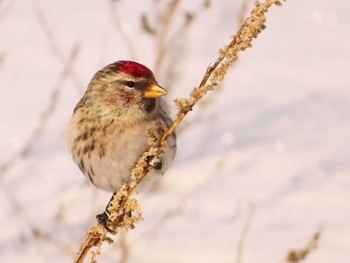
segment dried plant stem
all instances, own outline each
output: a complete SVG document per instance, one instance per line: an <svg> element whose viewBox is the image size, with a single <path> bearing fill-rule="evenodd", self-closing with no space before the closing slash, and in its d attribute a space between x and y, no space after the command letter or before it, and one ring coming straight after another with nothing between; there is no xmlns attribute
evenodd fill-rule
<svg viewBox="0 0 350 263"><path fill-rule="evenodd" d="M247 217L246 221L243 227L242 232L240 236L238 245L237 254L236 263L240 263L244 261L242 260L243 256L243 253L245 240L247 236L248 232L251 222L255 209L255 208L254 204L250 203L249 206L249 213Z"/></svg>
<svg viewBox="0 0 350 263"><path fill-rule="evenodd" d="M106 209L106 213L111 224L109 226L111 234L116 234L119 228L130 229L134 227L134 223L136 223L142 219L141 210L136 200L129 200L130 195L133 193L136 187L143 179L152 168L145 160L147 156L154 156L159 158L162 153L162 147L171 134L197 102L210 90L214 90L223 79L232 63L238 59L237 54L252 46L251 41L260 34L265 27L266 18L265 14L273 4L280 5L280 1L276 0L267 0L264 2L255 1L255 8L252 10L251 15L243 24L229 45L219 51L219 56L215 63L207 69L198 88L192 90L188 99L177 99L175 102L178 109L177 117L170 128L165 133L159 142L155 138L148 130L149 143L150 147L139 159L135 167L131 172L131 183L125 183L119 191L113 196ZM102 241L106 240L106 236L107 232L102 225L97 224L87 232L86 239L82 244L79 252L75 261L77 263L83 262L88 252L92 247L96 246L97 250L93 252L92 261L99 254L102 245ZM131 211L136 212L135 216L127 216Z"/></svg>
<svg viewBox="0 0 350 263"><path fill-rule="evenodd" d="M177 99L176 101L177 107L179 111L177 117L168 131L164 135L159 143L162 145L188 113L192 110L193 106L210 90L214 90L223 79L228 69L238 58L237 54L252 46L251 41L255 38L265 29L265 23L266 19L264 15L268 10L269 7L274 4L278 5L282 4L277 0L269 0L261 4L259 1L255 1L255 8L251 13L251 17L245 20L238 32L233 38L229 45L219 51L219 56L215 63L207 68L207 70L200 83L198 88L194 88L191 93L189 99Z"/></svg>
<svg viewBox="0 0 350 263"><path fill-rule="evenodd" d="M156 48L157 52L155 62L154 70L155 74L157 74L163 63L165 52L166 54L166 41L170 26L176 12L176 10L179 5L181 1L179 0L171 0L164 12L164 13L161 17L162 23L159 23L163 26L160 30Z"/></svg>
<svg viewBox="0 0 350 263"><path fill-rule="evenodd" d="M319 242L321 235L321 229L320 229L314 233L310 239L305 247L298 249L291 249L288 253L285 260L286 263L299 262L300 262L306 259L312 251L316 250L319 244Z"/></svg>
<svg viewBox="0 0 350 263"><path fill-rule="evenodd" d="M84 260L91 248L95 246L99 249L101 247L103 239L105 238L107 230L101 225L97 224L86 233L86 240L82 243L78 254L74 262L76 263L80 263L84 262ZM91 261L93 261L97 254L95 252Z"/></svg>

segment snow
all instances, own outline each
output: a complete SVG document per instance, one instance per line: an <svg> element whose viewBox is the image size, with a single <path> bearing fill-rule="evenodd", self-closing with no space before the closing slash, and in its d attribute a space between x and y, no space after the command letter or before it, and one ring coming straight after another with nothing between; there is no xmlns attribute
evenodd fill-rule
<svg viewBox="0 0 350 263"><path fill-rule="evenodd" d="M321 229L321 238L319 246L304 262L350 262L350 149L350 84L349 70L350 62L349 1L287 1L282 8L272 7L267 16L267 28L253 43L253 48L241 54L238 62L228 74L220 90L209 93L203 105L197 105L185 120L178 138L178 155L175 163L155 191L137 195L145 219L126 235L127 262L235 262L237 257L239 240L245 224L251 218L243 249L243 262L282 262L290 249L303 247L317 230ZM2 210L0 218L0 262L72 262L87 229L94 224L96 214L103 210L111 195L89 185L73 162L65 144L64 133L72 111L83 92L93 73L108 63L121 59L133 59L154 68L155 39L140 30L140 14L146 12L152 25L156 20L155 9L162 9L164 4L155 5L153 1L117 1L46 1L3 0L0 4L0 146L0 165L6 164L20 152L40 122L40 117L48 106L53 89L59 91L55 106L44 128L25 157L19 158L0 175L0 201ZM176 51L176 80L169 94L169 101L179 97L186 97L191 89L199 83L207 65L215 60L218 49L228 42L238 27L237 15L241 2L227 1L213 1L208 11L201 8L201 1L180 4L180 11L191 10L197 12L194 22L184 36L167 44ZM119 262L123 251L119 249L119 235L113 245L104 244L99 262ZM75 45L78 46L77 58L73 61L70 72L65 75L64 67ZM122 28L132 42L133 54L121 35L118 23L122 23ZM156 74L160 84L165 81L164 69ZM48 28L43 31L42 15ZM180 15L174 22L178 26L181 21ZM172 29L171 36L176 35L176 30Z"/></svg>

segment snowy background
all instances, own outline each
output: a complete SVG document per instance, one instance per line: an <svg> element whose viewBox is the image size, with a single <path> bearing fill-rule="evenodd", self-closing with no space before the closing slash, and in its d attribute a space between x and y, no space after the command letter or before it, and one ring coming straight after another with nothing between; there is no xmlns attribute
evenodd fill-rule
<svg viewBox="0 0 350 263"><path fill-rule="evenodd" d="M253 44L253 48L242 53L238 62L229 73L220 90L210 94L202 105L197 105L184 123L178 139L178 155L175 163L155 192L138 195L145 219L123 238L118 237L113 245L104 245L98 262L236 262L241 250L243 263L282 262L290 249L304 247L312 235L320 229L322 234L319 246L304 262L350 262L350 28L350 1L307 0L302 2L289 0L281 8L273 7L267 15L267 28ZM54 1L2 0L0 4L0 183L0 262L72 262L82 240L84 231L94 224L96 214L103 210L110 196L89 184L72 161L64 140L64 132L72 111L93 74L106 64L122 59L133 59L153 68L160 39L147 33L141 27L141 14L146 14L151 26L157 25L157 14L166 8L164 1ZM202 8L203 0L180 4L165 40L166 58L156 74L160 84L169 83L169 100L187 96L190 90L199 83L208 64L215 61L218 49L228 42L238 27L242 1L212 1L210 8ZM193 12L194 18L191 25L182 32L183 12ZM243 251L238 248L245 225L249 231L244 234ZM174 78L165 77L170 68Z"/></svg>

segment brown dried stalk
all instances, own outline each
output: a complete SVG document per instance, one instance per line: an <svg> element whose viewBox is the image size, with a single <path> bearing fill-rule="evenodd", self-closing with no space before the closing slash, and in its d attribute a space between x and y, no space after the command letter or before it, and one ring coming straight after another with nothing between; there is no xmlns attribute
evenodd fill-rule
<svg viewBox="0 0 350 263"><path fill-rule="evenodd" d="M263 3L255 0L255 7L251 13L251 15L243 24L236 35L233 38L230 44L219 51L219 57L213 65L208 67L206 72L198 88L195 87L191 92L189 99L178 99L175 101L178 109L178 114L176 119L173 123L169 130L165 133L160 142L161 146L163 144L186 115L201 98L210 90L214 90L223 79L229 68L238 58L237 54L252 46L251 41L259 35L265 27L266 18L265 14L272 4L281 5L281 2L277 0L268 0Z"/></svg>
<svg viewBox="0 0 350 263"><path fill-rule="evenodd" d="M237 253L236 263L240 263L243 262L243 252L244 248L245 240L247 236L255 210L255 207L253 203L248 203L249 207L249 212L247 218L245 222L239 239Z"/></svg>
<svg viewBox="0 0 350 263"><path fill-rule="evenodd" d="M199 87L193 88L188 99L178 99L175 101L178 109L177 117L170 128L165 133L158 143L153 135L148 131L150 149L143 154L138 161L135 167L131 172L131 183L125 183L119 191L113 196L106 209L109 221L113 223L107 226L112 230L112 234L116 234L118 229L122 228L126 230L133 228L135 223L142 219L141 211L139 206L135 200L129 198L137 186L152 168L145 160L147 156L155 156L159 158L162 153L162 147L166 141L187 114L202 97L210 90L214 90L223 79L232 63L238 59L237 54L252 46L252 40L258 36L265 27L266 20L265 15L269 8L273 5L279 5L282 3L277 0L268 0L264 2L255 1L255 6L251 13L251 15L243 24L229 45L219 51L219 57L213 65L208 67L200 83ZM91 263L99 253L103 242L106 238L107 231L102 225L97 224L86 233L86 239L81 245L80 250L75 260L76 263L83 262L88 252L92 247L96 246L98 248L93 253ZM135 215L130 214L131 210Z"/></svg>
<svg viewBox="0 0 350 263"><path fill-rule="evenodd" d="M286 257L286 262L298 262L302 261L307 258L307 257L310 253L316 249L317 249L321 235L321 230L318 230L310 239L307 245L304 247L300 249L291 249Z"/></svg>

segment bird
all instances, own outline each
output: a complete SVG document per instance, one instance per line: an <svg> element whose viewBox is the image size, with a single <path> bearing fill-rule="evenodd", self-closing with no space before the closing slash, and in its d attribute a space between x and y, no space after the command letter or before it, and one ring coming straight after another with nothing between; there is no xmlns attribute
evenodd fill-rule
<svg viewBox="0 0 350 263"><path fill-rule="evenodd" d="M74 109L67 131L68 144L74 161L90 182L98 188L111 192L117 192L124 183L131 180L131 171L145 151L149 148L147 134L148 130L159 140L172 124L169 107L163 96L167 94L166 90L159 85L150 69L138 62L122 60L110 64L95 73L90 82L85 93ZM167 170L173 162L176 152L176 133L172 133L163 146L164 153L161 157L159 162L153 163L153 168L143 181L147 181L151 178L160 178ZM153 156L148 156L147 161L151 165Z"/></svg>

